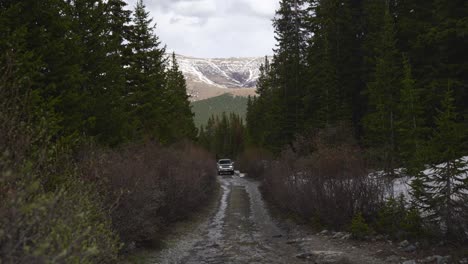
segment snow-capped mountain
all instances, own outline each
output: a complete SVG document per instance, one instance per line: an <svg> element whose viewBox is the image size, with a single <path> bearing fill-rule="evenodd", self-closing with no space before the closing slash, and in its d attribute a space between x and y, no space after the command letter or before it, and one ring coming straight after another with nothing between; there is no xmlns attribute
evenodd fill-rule
<svg viewBox="0 0 468 264"><path fill-rule="evenodd" d="M187 82L188 93L192 96L192 101L200 100L226 93L231 93L237 95L249 95L254 94L256 83L259 77L259 67L264 61L264 57L238 58L197 58L180 55L176 55L177 60L181 71L183 72Z"/></svg>

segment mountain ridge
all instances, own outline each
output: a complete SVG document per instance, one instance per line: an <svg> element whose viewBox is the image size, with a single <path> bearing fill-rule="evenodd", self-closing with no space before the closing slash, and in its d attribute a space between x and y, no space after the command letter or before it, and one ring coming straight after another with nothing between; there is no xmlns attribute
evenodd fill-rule
<svg viewBox="0 0 468 264"><path fill-rule="evenodd" d="M260 74L260 65L264 63L265 57L241 57L219 58L200 58L186 55L176 54L176 58L180 69L186 78L187 84L187 89L192 101L197 101L221 95L227 93L239 96L243 96L254 95L256 84Z"/></svg>

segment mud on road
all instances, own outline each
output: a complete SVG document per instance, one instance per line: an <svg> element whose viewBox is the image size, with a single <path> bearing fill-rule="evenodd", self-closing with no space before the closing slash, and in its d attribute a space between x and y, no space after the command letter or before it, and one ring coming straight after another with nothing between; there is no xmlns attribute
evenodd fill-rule
<svg viewBox="0 0 468 264"><path fill-rule="evenodd" d="M313 259L307 257L310 251L338 251L350 261L346 263L387 263L373 257L371 252L358 248L337 244L323 238L313 235L311 231L300 227L286 227L280 223L280 220L273 219L269 213L258 189L258 182L237 176L220 176L219 181L221 188L220 200L205 219L192 228L172 240L167 247L158 252L153 253L147 258L146 263L186 263L190 264L203 263L316 263Z"/></svg>

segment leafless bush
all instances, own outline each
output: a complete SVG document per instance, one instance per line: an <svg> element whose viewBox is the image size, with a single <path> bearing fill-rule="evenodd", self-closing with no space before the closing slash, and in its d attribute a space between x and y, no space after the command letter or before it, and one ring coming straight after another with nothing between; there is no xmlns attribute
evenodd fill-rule
<svg viewBox="0 0 468 264"><path fill-rule="evenodd" d="M172 222L186 217L210 197L215 182L214 161L208 153L189 143L182 143L170 148L164 148L155 143L128 146L120 150L96 153L84 161L84 174L88 180L96 180L101 183L111 212L113 224L124 242L144 242L156 240L163 229Z"/></svg>
<svg viewBox="0 0 468 264"><path fill-rule="evenodd" d="M319 133L313 138L308 141L301 137L293 146L284 150L279 160L266 172L264 186L267 197L281 208L294 212L308 219L319 219L321 224L334 228L342 228L349 224L353 216L360 211L364 216L374 215L383 200L382 185L379 180L368 176L365 161L362 156L361 150L354 144L343 141L337 144L331 144L324 139L323 134ZM304 151L309 148L312 152Z"/></svg>

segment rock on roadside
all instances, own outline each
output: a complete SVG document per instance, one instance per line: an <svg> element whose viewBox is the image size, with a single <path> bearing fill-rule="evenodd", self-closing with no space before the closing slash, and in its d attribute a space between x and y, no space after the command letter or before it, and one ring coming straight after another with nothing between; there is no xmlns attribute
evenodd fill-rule
<svg viewBox="0 0 468 264"><path fill-rule="evenodd" d="M399 243L400 248L401 247L404 248L410 245L410 243L406 240L405 240Z"/></svg>

